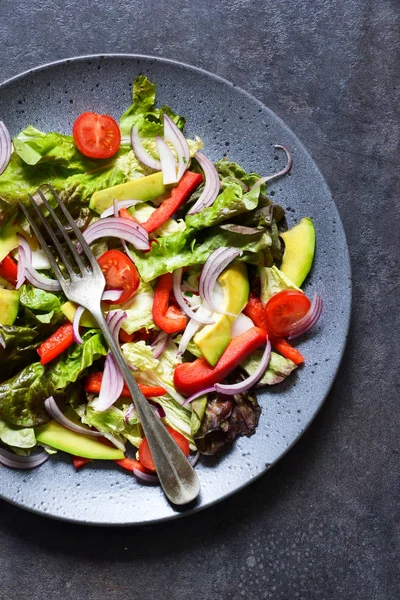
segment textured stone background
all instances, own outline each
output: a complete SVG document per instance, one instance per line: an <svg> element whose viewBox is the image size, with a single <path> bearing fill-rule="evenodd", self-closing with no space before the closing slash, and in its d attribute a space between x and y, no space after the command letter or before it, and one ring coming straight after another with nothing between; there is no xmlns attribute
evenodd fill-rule
<svg viewBox="0 0 400 600"><path fill-rule="evenodd" d="M1 503L0 600L23 600L32 598L145 600L150 599L186 600L194 596L205 599L344 600L395 600L400 597L399 546L399 352L396 335L398 329L399 179L399 3L395 0L300 1L246 0L143 2L128 0L73 1L49 0L27 3L20 0L0 0L0 80L42 63L79 54L114 52L141 52L180 60L208 69L247 89L280 115L308 146L331 187L348 235L354 276L354 307L350 337L342 367L323 409L304 437L268 475L227 501L204 512L179 521L136 529L94 529L53 522Z"/></svg>

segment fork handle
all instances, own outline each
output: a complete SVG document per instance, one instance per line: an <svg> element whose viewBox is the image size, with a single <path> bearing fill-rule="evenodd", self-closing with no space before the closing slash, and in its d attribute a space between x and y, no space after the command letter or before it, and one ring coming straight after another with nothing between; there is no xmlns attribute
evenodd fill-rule
<svg viewBox="0 0 400 600"><path fill-rule="evenodd" d="M140 419L145 436L148 442L160 482L166 496L173 504L180 505L186 504L192 501L198 496L200 489L199 481L196 473L183 453L158 417L156 417L149 403L140 390L132 374L118 345L114 339L107 325L101 310L95 312L91 312L97 322L118 365L130 392Z"/></svg>

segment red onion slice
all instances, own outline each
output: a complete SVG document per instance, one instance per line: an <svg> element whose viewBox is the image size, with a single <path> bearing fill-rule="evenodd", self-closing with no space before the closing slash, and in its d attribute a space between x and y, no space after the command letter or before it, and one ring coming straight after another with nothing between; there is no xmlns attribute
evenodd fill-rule
<svg viewBox="0 0 400 600"><path fill-rule="evenodd" d="M184 406L190 403L197 398L212 392L216 392L216 386L210 386L199 391L186 398L183 405Z"/></svg>
<svg viewBox="0 0 400 600"><path fill-rule="evenodd" d="M73 335L74 341L78 344L82 344L83 342L82 338L79 331L79 326L81 317L85 309L84 307L80 306L77 307L77 308L74 316L72 326L73 324Z"/></svg>
<svg viewBox="0 0 400 600"><path fill-rule="evenodd" d="M7 128L3 121L0 121L0 176L7 167L9 163L12 151L12 146L11 137Z"/></svg>
<svg viewBox="0 0 400 600"><path fill-rule="evenodd" d="M268 339L260 362L255 372L244 380L235 384L227 385L229 384L222 384L216 383L214 387L217 392L226 395L231 395L243 393L253 387L263 375L268 366L271 354L271 341Z"/></svg>
<svg viewBox="0 0 400 600"><path fill-rule="evenodd" d="M273 146L277 149L281 149L285 152L287 159L287 165L283 169L276 173L261 178L253 185L251 189L257 188L263 184L268 183L277 179L281 177L290 172L293 162L292 156L289 150L284 146L278 145Z"/></svg>
<svg viewBox="0 0 400 600"><path fill-rule="evenodd" d="M117 448L125 452L126 448L126 445L111 434L106 432L102 435L108 440Z"/></svg>
<svg viewBox="0 0 400 600"><path fill-rule="evenodd" d="M309 310L306 315L291 327L288 339L291 340L295 339L306 333L308 331L316 324L319 319L321 315L323 306L323 302L322 297L318 294L316 294L313 299Z"/></svg>
<svg viewBox="0 0 400 600"><path fill-rule="evenodd" d="M188 457L188 460L192 466L193 467L195 467L200 457L200 453L198 450L195 455L192 455Z"/></svg>
<svg viewBox="0 0 400 600"><path fill-rule="evenodd" d="M195 214L207 207L212 205L217 197L220 190L220 181L218 173L213 163L204 155L200 153L196 153L195 157L204 173L205 185L202 193L199 198L186 214L190 215Z"/></svg>
<svg viewBox="0 0 400 600"><path fill-rule="evenodd" d="M105 290L102 296L102 301L108 301L118 303L119 300L124 292L123 290Z"/></svg>
<svg viewBox="0 0 400 600"><path fill-rule="evenodd" d="M75 423L66 417L62 412L58 406L53 396L51 396L44 401L46 410L51 418L59 424L65 428L80 434L87 435L93 437L98 437L103 436L103 433L89 429L87 429Z"/></svg>
<svg viewBox="0 0 400 600"><path fill-rule="evenodd" d="M157 135L156 139L156 143L160 158L162 168L163 180L164 185L175 183L177 182L177 170L175 158L171 150L165 141Z"/></svg>
<svg viewBox="0 0 400 600"><path fill-rule="evenodd" d="M142 482L148 484L157 485L159 484L159 480L157 475L153 475L140 471L139 469L133 468L133 472L136 477Z"/></svg>
<svg viewBox="0 0 400 600"><path fill-rule="evenodd" d="M32 252L28 242L23 235L17 234L18 244L18 264L16 290L21 287L25 280L27 280L35 287L46 291L55 292L61 291L61 286L58 281L44 276L34 269L31 264L32 258Z"/></svg>
<svg viewBox="0 0 400 600"><path fill-rule="evenodd" d="M140 224L130 220L118 217L108 217L105 219L101 219L90 225L83 233L85 240L89 244L102 237L113 237L124 240L132 244L136 249L145 250L150 249L148 233Z"/></svg>
<svg viewBox="0 0 400 600"><path fill-rule="evenodd" d="M178 304L183 311L189 318L194 320L203 325L211 325L215 323L215 321L202 317L191 308L186 302L184 298L182 293L181 284L183 269L179 268L173 272L173 292L176 300Z"/></svg>
<svg viewBox="0 0 400 600"><path fill-rule="evenodd" d="M224 269L236 258L242 254L242 253L239 249L227 247L222 250L218 249L209 256L204 266L200 277L199 286L199 293L203 300L217 312L231 316L237 317L237 315L232 313L223 311L216 305L212 296L212 293L218 278Z"/></svg>
<svg viewBox="0 0 400 600"><path fill-rule="evenodd" d="M190 150L186 139L180 129L168 115L164 114L164 139L172 144L175 150L178 160L178 166L177 181L179 181L188 167L190 160Z"/></svg>
<svg viewBox="0 0 400 600"><path fill-rule="evenodd" d="M6 348L6 343L2 335L0 333L0 345L4 348Z"/></svg>
<svg viewBox="0 0 400 600"><path fill-rule="evenodd" d="M168 344L169 341L171 336L167 333L163 331L161 331L156 337L151 345L153 352L153 356L157 359L162 353Z"/></svg>
<svg viewBox="0 0 400 600"><path fill-rule="evenodd" d="M132 126L131 133L131 143L133 151L137 158L141 162L148 167L154 170L159 171L161 170L161 162L151 157L147 152L143 146L138 132L135 126Z"/></svg>
<svg viewBox="0 0 400 600"><path fill-rule="evenodd" d="M141 200L134 199L128 200L116 201L117 205L117 214L115 214L115 204L114 204L102 212L99 219L103 219L110 216L116 216L116 218L119 214L119 211L123 208L129 208L136 205L137 204L142 202Z"/></svg>
<svg viewBox="0 0 400 600"><path fill-rule="evenodd" d="M45 462L49 457L48 453L44 451L37 454L33 454L29 456L20 456L6 450L0 447L0 464L9 467L17 469L28 469L35 468L39 466Z"/></svg>
<svg viewBox="0 0 400 600"><path fill-rule="evenodd" d="M108 354L106 358L100 392L96 406L97 411L101 412L111 407L120 396L124 385L124 380L112 354Z"/></svg>

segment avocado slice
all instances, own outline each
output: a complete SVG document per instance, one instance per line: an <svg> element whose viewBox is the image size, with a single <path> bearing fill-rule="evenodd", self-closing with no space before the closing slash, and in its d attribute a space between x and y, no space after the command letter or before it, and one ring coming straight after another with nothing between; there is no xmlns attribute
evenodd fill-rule
<svg viewBox="0 0 400 600"><path fill-rule="evenodd" d="M281 236L285 243L285 249L282 262L280 269L295 285L299 286L303 283L311 268L313 260L315 248L315 231L313 222L311 218L304 217L299 223L289 230L281 234Z"/></svg>
<svg viewBox="0 0 400 600"><path fill-rule="evenodd" d="M13 325L17 317L19 306L19 292L14 290L0 289L0 324L5 325Z"/></svg>
<svg viewBox="0 0 400 600"><path fill-rule="evenodd" d="M148 176L136 179L102 190L98 191L93 194L89 205L91 209L100 214L112 205L114 198L118 201L132 199L137 199L145 202L163 195L167 190L163 183L163 179L162 172L158 172Z"/></svg>
<svg viewBox="0 0 400 600"><path fill-rule="evenodd" d="M211 318L216 322L212 325L204 326L194 337L194 341L200 349L203 355L212 367L216 364L231 340L231 327L236 317L215 312ZM241 312L248 302L249 290L249 284L246 267L244 263L236 263L225 269L218 279L219 284L221 285L224 297L221 310L233 313L237 315Z"/></svg>
<svg viewBox="0 0 400 600"><path fill-rule="evenodd" d="M124 458L124 454L121 450L107 446L94 437L79 434L63 427L53 420L35 429L36 440L51 447L74 455L92 459L113 460L118 460Z"/></svg>
<svg viewBox="0 0 400 600"><path fill-rule="evenodd" d="M14 218L7 222L5 226L1 228L0 233L0 262L14 249L18 247L18 242L17 233L24 233L20 226L16 222Z"/></svg>
<svg viewBox="0 0 400 600"><path fill-rule="evenodd" d="M78 305L71 301L67 301L61 306L60 310L67 318L72 323L78 306ZM89 312L89 311L85 310L82 315L80 320L80 324L82 327L93 328L98 328L98 324Z"/></svg>

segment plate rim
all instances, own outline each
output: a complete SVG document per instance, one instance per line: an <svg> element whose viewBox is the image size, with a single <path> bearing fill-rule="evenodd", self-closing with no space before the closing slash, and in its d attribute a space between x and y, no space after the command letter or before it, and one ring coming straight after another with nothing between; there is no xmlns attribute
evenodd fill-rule
<svg viewBox="0 0 400 600"><path fill-rule="evenodd" d="M195 506L186 510L176 510L173 514L139 522L106 522L83 519L48 513L33 507L28 507L21 502L8 498L0 491L0 499L31 513L54 520L89 526L114 527L137 527L162 523L195 514L226 500L250 485L264 475L287 454L311 426L326 400L336 379L341 366L348 341L351 323L353 298L353 290L351 258L347 236L340 213L330 188L318 164L302 141L286 122L270 108L251 93L226 78L200 67L185 62L153 55L136 53L96 53L66 57L38 65L16 74L0 82L0 91L9 85L37 72L44 71L52 67L91 60L115 59L144 60L173 65L208 77L237 90L261 108L268 111L275 121L293 137L301 150L308 158L319 175L331 199L333 207L336 213L337 222L344 240L347 281L346 296L348 300L348 309L345 318L344 337L342 346L338 355L336 367L326 390L305 426L283 451L278 458L241 485L204 505Z"/></svg>

